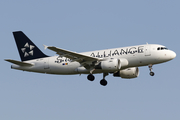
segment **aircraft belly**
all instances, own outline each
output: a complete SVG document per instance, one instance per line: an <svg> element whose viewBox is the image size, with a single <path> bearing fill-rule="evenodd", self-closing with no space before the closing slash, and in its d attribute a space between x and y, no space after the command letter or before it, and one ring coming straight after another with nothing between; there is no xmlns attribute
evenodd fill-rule
<svg viewBox="0 0 180 120"><path fill-rule="evenodd" d="M128 62L128 66L137 66L140 62L140 60L138 56L137 55L134 55L130 56L127 58Z"/></svg>
<svg viewBox="0 0 180 120"><path fill-rule="evenodd" d="M61 64L56 63L50 64L51 72L49 73L54 74L77 74L77 71L75 71L76 68L80 66L80 64L76 62L69 62L67 63L59 63Z"/></svg>

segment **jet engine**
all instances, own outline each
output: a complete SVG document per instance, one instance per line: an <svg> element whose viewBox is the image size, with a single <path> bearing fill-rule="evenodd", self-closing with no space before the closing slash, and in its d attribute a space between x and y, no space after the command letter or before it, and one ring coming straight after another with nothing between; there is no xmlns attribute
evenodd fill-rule
<svg viewBox="0 0 180 120"><path fill-rule="evenodd" d="M96 64L95 69L102 69L104 71L113 72L119 70L120 70L121 66L120 61L119 59L109 59L105 61L101 61L97 66Z"/></svg>
<svg viewBox="0 0 180 120"><path fill-rule="evenodd" d="M139 76L139 71L138 67L131 67L133 68L129 68L115 72L113 75L115 77L119 77L128 79L135 78Z"/></svg>

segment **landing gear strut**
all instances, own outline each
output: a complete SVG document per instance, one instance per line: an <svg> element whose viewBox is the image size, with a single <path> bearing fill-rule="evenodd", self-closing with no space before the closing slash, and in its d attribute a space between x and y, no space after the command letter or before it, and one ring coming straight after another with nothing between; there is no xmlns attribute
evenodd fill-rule
<svg viewBox="0 0 180 120"><path fill-rule="evenodd" d="M107 84L107 80L106 82L105 77L109 74L107 73L103 73L103 78L100 82L100 83L102 86L106 86Z"/></svg>
<svg viewBox="0 0 180 120"><path fill-rule="evenodd" d="M153 76L154 76L154 74L156 73L152 72L152 67L153 65L152 64L148 66L150 71L150 75Z"/></svg>
<svg viewBox="0 0 180 120"><path fill-rule="evenodd" d="M90 73L87 77L88 80L93 81L94 81L95 78L93 74L92 74L95 69L91 69L90 72Z"/></svg>

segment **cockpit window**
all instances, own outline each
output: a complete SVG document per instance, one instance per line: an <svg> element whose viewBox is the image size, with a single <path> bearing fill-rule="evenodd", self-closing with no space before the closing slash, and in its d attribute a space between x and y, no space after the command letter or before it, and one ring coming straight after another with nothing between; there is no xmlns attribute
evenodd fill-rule
<svg viewBox="0 0 180 120"><path fill-rule="evenodd" d="M168 48L164 47L158 47L157 50L168 50Z"/></svg>

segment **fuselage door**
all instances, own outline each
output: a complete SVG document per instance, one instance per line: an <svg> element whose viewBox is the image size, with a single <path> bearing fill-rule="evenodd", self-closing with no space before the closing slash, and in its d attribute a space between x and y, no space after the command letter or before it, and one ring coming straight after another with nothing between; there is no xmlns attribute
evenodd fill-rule
<svg viewBox="0 0 180 120"><path fill-rule="evenodd" d="M150 56L151 54L151 46L150 45L146 45L145 48L145 56Z"/></svg>

